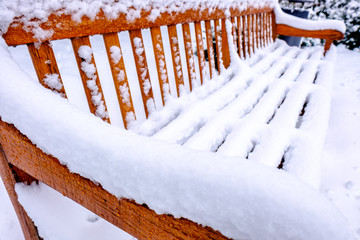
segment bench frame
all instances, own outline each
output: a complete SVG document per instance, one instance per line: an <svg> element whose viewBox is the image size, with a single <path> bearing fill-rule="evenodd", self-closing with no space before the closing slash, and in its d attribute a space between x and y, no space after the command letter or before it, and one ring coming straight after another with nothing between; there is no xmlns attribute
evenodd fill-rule
<svg viewBox="0 0 360 240"><path fill-rule="evenodd" d="M186 219L177 219L170 215L159 215L145 205L140 205L131 200L125 199L118 199L100 186L77 174L72 173L55 158L44 153L38 148L24 135L11 124L0 121L0 173L18 217L26 239L41 239L34 224L18 201L14 186L18 182L30 183L40 181L80 204L101 217L139 239L228 239L219 232ZM126 20L125 14L120 14L118 18L110 20L105 17L104 13L100 12L94 21L84 16L80 22L73 21L69 15L59 15L55 13L50 16L47 22L40 25L44 30L53 29L54 32L50 40L71 38L75 52L82 45L88 45L88 35L102 34L109 49L112 42L118 42L116 32L127 30L131 30L130 37L142 37L139 29L151 28L153 37L159 34L159 25L170 25L174 29L175 24L184 24L183 31L187 31L188 23L213 20L222 21L222 61L225 68L230 65L230 56L227 36L225 28L225 21L228 17L222 10L218 9L210 13L198 10L188 10L183 13L170 14L164 13L152 23L146 19L151 13L147 11L141 12L141 17L130 23ZM313 31L297 29L290 26L275 23L275 16L272 8L267 7L260 9L250 8L245 11L230 8L230 20L235 23L234 18L251 18L255 15L264 16L265 22L268 26L266 36L259 34L260 39L249 41L253 44L245 47L249 51L268 41L272 41L279 35L285 35L311 37L325 39L325 52L329 49L332 42L343 37L342 33L335 30L323 30ZM34 38L33 34L24 30L22 24L15 22L3 36L9 46L27 44L40 82L46 87L42 80L46 74L59 73L54 55L48 42L43 43L39 49L35 44L38 40ZM91 112L96 113L96 107L91 101L91 93L87 92L88 100ZM121 111L124 117L129 112L133 111L133 107L122 106ZM146 102L151 96L142 93L144 102L144 106L147 116ZM51 66L41 63L39 59L52 61ZM246 55L245 50L238 44L238 51ZM66 94L63 88L57 91L66 98ZM112 66L113 76L117 74L114 66ZM181 84L181 79L177 79L177 85ZM163 57L164 52L160 52L159 58ZM259 31L259 29L249 29L249 31ZM102 118L106 121L110 122L109 118ZM79 65L82 59L77 58ZM158 68L159 76L162 69ZM97 83L99 87L101 93L101 86ZM125 128L127 124L124 118ZM82 76L83 82L86 77Z"/></svg>

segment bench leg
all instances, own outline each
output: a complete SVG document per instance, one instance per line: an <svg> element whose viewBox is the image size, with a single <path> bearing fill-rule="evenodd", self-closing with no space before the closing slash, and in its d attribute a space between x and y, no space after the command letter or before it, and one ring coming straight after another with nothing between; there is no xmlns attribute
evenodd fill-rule
<svg viewBox="0 0 360 240"><path fill-rule="evenodd" d="M19 169L14 166L10 165L7 160L5 153L1 145L0 146L0 175L2 179L16 213L22 228L23 233L26 240L39 240L43 238L39 237L37 229L30 217L27 214L25 210L19 202L18 199L17 194L15 190L15 184L18 182L24 182L28 184L36 180L30 176L26 173Z"/></svg>

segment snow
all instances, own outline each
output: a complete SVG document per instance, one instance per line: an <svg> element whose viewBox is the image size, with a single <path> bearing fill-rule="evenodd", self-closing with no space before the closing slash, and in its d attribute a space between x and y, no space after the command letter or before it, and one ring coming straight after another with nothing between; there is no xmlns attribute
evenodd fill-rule
<svg viewBox="0 0 360 240"><path fill-rule="evenodd" d="M216 154L194 151L177 145L149 139L107 124L89 114L79 110L32 81L18 69L6 51L2 47L0 92L1 114L3 121L11 122L46 152L50 152L71 170L102 184L103 187L117 196L134 199L140 204L146 202L149 207L160 213L171 213L176 217L184 217L219 230L225 235L235 238L254 238L258 239L282 237L284 239L291 239L295 236L300 239L351 239L344 220L336 209L321 195L316 191L287 173L260 165L255 162L240 160L236 158L229 158ZM211 81L208 87L209 92L214 85L228 81L235 68L243 70L246 66L236 66L220 76L218 81ZM223 200L223 195L228 196L225 206ZM65 120L66 124L59 124L60 119ZM66 121L69 115L74 121ZM52 120L58 119L57 124ZM239 223L238 219L245 219ZM11 101L11 105L5 104ZM143 156L147 156L145 162ZM258 229L259 225L264 227Z"/></svg>
<svg viewBox="0 0 360 240"><path fill-rule="evenodd" d="M342 33L345 33L346 29L344 22L336 20L317 20L315 21L304 19L299 18L283 12L279 4L275 4L274 9L277 24L283 24L288 25L292 27L297 28L308 30L320 30L331 29L339 31Z"/></svg>

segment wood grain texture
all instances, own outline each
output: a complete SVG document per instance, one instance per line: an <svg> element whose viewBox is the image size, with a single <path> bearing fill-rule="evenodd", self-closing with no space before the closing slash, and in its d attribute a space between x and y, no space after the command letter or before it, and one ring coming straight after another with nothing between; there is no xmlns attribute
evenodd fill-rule
<svg viewBox="0 0 360 240"><path fill-rule="evenodd" d="M116 19L108 19L104 13L101 10L93 20L85 16L82 17L80 22L72 20L71 16L64 14L61 10L50 15L46 23L41 23L40 26L43 30L52 30L53 33L49 40L63 39L101 34L124 31L129 30L149 28L153 27L186 23L225 18L231 16L237 16L261 12L268 12L272 10L270 7L257 8L249 7L245 9L241 8L229 8L229 16L223 9L213 8L205 10L200 7L197 9L191 9L181 12L163 12L155 21L148 21L151 11L141 11L139 18L134 19L134 21L128 21L126 13L119 14ZM3 37L9 46L38 42L31 30L27 31L22 22L16 19L3 36ZM35 23L38 19L33 19Z"/></svg>
<svg viewBox="0 0 360 240"><path fill-rule="evenodd" d="M154 106L153 93L152 88L150 80L149 71L146 58L144 45L141 30L129 30L130 39L136 67L140 88L145 113L147 119L149 115L154 109L155 105Z"/></svg>
<svg viewBox="0 0 360 240"><path fill-rule="evenodd" d="M105 190L99 185L77 174L71 172L55 158L44 153L34 145L12 125L0 121L1 143L10 163L25 171L32 176L59 192L80 204L91 211L140 240L145 239L220 239L228 239L217 231L207 227L203 227L191 221L182 218L178 219L168 214L159 215L145 205L140 205L131 200L125 199L119 199Z"/></svg>
<svg viewBox="0 0 360 240"><path fill-rule="evenodd" d="M105 101L101 86L94 59L92 52L91 55L91 60L88 62L79 55L79 49L83 46L88 46L91 50L91 46L90 42L89 37L81 37L77 38L72 38L71 41L75 57L78 67L86 96L90 110L90 112L101 118L103 120L110 123L110 120L108 115ZM96 69L93 73L89 74L89 73L86 69L85 63L91 65ZM98 102L94 99L100 96L100 102ZM102 108L103 106L105 109L105 115L103 115Z"/></svg>
<svg viewBox="0 0 360 240"><path fill-rule="evenodd" d="M154 27L150 29L151 33L153 47L155 59L157 70L161 95L163 104L164 106L166 97L170 95L170 89L168 76L166 64L165 55L163 44L161 31L160 27Z"/></svg>
<svg viewBox="0 0 360 240"><path fill-rule="evenodd" d="M46 88L58 93L63 97L66 98L66 95L64 87L54 54L50 42L46 41L38 46L32 43L28 45L28 50L35 70L40 83ZM57 74L58 80L60 85L55 86L51 86L43 79L53 74Z"/></svg>
<svg viewBox="0 0 360 240"><path fill-rule="evenodd" d="M190 89L191 92L192 90L193 85L196 81L195 62L193 52L191 36L190 27L189 23L184 23L186 24L182 24L183 35L185 52L187 67L188 73L188 77Z"/></svg>
<svg viewBox="0 0 360 240"><path fill-rule="evenodd" d="M15 184L18 182L25 182L29 184L35 180L31 177L19 169L15 167L10 165L1 144L0 145L0 175L4 184L19 221L25 238L27 240L39 240L43 238L39 237L37 229L33 222L24 209L18 200L18 196L15 190ZM4 132L0 131L2 139L4 137L3 133Z"/></svg>
<svg viewBox="0 0 360 240"><path fill-rule="evenodd" d="M127 129L130 121L127 116L135 116L135 113L132 99L127 76L123 57L117 33L110 33L102 35L103 37L112 75L115 89L125 129ZM121 58L117 59L112 56L114 49L119 52Z"/></svg>
<svg viewBox="0 0 360 240"><path fill-rule="evenodd" d="M172 58L173 68L175 80L177 91L177 96L180 96L181 88L184 88L184 78L182 68L181 58L180 53L179 42L177 32L176 25L170 25L172 26L168 26L168 32Z"/></svg>
<svg viewBox="0 0 360 240"><path fill-rule="evenodd" d="M221 39L222 49L222 62L224 67L227 68L230 66L230 54L229 47L228 34L226 29L226 25L227 19L223 18L221 21L221 35L222 41Z"/></svg>
<svg viewBox="0 0 360 240"><path fill-rule="evenodd" d="M195 35L197 48L198 58L199 67L200 77L200 82L202 85L206 76L205 60L205 56L203 42L203 37L202 33L201 22L196 22L194 23L195 31Z"/></svg>

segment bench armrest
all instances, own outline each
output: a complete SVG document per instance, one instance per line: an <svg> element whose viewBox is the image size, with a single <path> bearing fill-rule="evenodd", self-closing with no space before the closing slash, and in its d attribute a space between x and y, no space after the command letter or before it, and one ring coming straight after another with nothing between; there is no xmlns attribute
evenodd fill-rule
<svg viewBox="0 0 360 240"><path fill-rule="evenodd" d="M325 49L325 53L330 47L331 43L335 40L341 40L344 36L346 30L346 26L342 21L334 20L317 20L317 21L299 18L283 12L278 3L274 8L276 25L276 34L281 35L303 37L308 37L324 39L326 40Z"/></svg>

